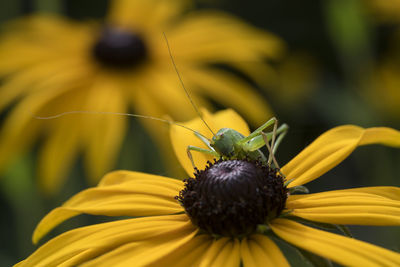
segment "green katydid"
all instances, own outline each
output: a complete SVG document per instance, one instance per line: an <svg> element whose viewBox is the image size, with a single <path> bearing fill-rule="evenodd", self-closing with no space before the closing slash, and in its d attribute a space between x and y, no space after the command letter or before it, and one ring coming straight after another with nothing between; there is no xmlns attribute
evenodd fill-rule
<svg viewBox="0 0 400 267"><path fill-rule="evenodd" d="M231 159L235 158L242 159L246 158L254 160L260 160L262 163L270 165L273 160L274 166L279 168L279 166L275 159L274 155L281 141L286 134L288 129L288 125L284 124L277 128L277 121L275 117L273 117L249 135L247 137L235 130L230 128L221 128L215 135L214 132L211 141L197 132L194 134L209 148L207 149L194 146L187 146L187 152L188 156L195 168L191 151L195 151L211 155L217 158L223 157L221 158ZM269 151L269 155L268 160L260 150L265 144ZM264 130L273 125L273 131L269 132L264 132ZM271 140L271 146L269 143Z"/></svg>
<svg viewBox="0 0 400 267"><path fill-rule="evenodd" d="M278 120L274 117L269 120L246 137L234 129L228 128L222 128L216 133L211 129L194 103L182 79L175 63L167 37L164 32L164 36L170 57L176 73L183 89L192 105L203 122L213 135L212 139L210 140L199 133L195 131L195 135L209 148L206 149L189 145L187 148L187 154L194 168L195 166L191 152L191 151L195 151L211 155L218 158L220 157L230 159L236 158L241 159L248 158L254 160L260 160L262 163L270 165L273 160L275 167L280 168L274 156L278 146L286 134L288 129L288 125L284 124L277 128ZM269 156L267 160L265 156L259 149L263 147L265 144L269 151ZM264 130L273 125L273 131L265 133ZM271 140L271 145L268 144Z"/></svg>

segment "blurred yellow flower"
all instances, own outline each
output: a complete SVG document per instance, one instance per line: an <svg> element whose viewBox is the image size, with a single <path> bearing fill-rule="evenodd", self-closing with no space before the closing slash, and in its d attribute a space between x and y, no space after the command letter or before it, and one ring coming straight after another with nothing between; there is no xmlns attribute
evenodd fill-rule
<svg viewBox="0 0 400 267"><path fill-rule="evenodd" d="M399 64L395 62L395 60L388 58L387 62L380 63L375 67L374 71L371 76L371 82L366 86L365 95L367 98L379 112L389 118L399 120L400 118L400 68Z"/></svg>
<svg viewBox="0 0 400 267"><path fill-rule="evenodd" d="M279 57L282 52L283 44L279 39L268 33L254 28L235 18L221 12L211 11L190 12L184 15L187 0L114 0L104 23L89 22L84 23L53 15L38 15L21 19L7 25L0 43L0 75L5 78L0 90L0 111L16 102L2 127L0 137L0 168L4 168L7 163L41 136L46 136L40 151L39 168L40 183L47 192L54 192L63 184L65 173L80 151L84 153L86 169L92 182L96 182L104 173L112 168L126 131L127 119L114 116L72 115L49 121L36 120L33 116L48 116L74 110L109 112L131 112L159 117L168 114L178 121L195 117L195 113L181 87L171 62L162 32L167 34L177 64L187 86L192 92L194 101L200 105L210 107L210 100L226 106L234 107L252 122L260 123L270 116L270 111L262 97L254 91L250 84L227 71L212 65L223 64L240 71L259 82L267 82L273 73L266 60ZM160 132L160 123L142 120L145 126L164 149L163 143L168 143Z"/></svg>
<svg viewBox="0 0 400 267"><path fill-rule="evenodd" d="M287 192L295 187L316 179L344 160L356 147L371 144L382 144L400 148L400 132L390 128L381 127L364 129L353 125L335 127L323 134L285 165L281 170L289 183L288 188L283 184L284 180L276 170L245 160L225 160L204 166L207 156L198 152L194 162L201 170L195 171L195 178L189 178L185 182L170 178L129 171L118 171L107 174L97 187L82 191L44 217L34 232L33 239L35 243L61 222L83 213L95 215L143 217L115 221L74 229L50 240L17 266L127 266L288 266L287 260L273 240L277 237L294 246L347 266L399 266L400 254L351 238L316 229L299 223L300 218L313 223L375 225L400 225L400 187L366 187L297 195ZM187 145L201 145L197 137L184 129L172 126L171 138L178 157L190 177L193 169L186 153ZM249 134L248 126L240 116L230 109L213 115L205 113L205 117L214 131L227 126L245 135ZM201 120L197 119L184 124L211 137Z"/></svg>
<svg viewBox="0 0 400 267"><path fill-rule="evenodd" d="M364 0L365 3L367 8L367 12L369 13L376 19L380 22L391 23L396 22L400 22L400 16L399 18L400 10L400 0Z"/></svg>
<svg viewBox="0 0 400 267"><path fill-rule="evenodd" d="M299 110L299 107L303 107L307 101L314 95L320 79L320 75L317 60L307 53L296 51L298 52L287 53L277 66L277 77L275 86L271 87L270 95L273 95L273 100L277 102L276 106L283 107L285 111L290 111Z"/></svg>
<svg viewBox="0 0 400 267"><path fill-rule="evenodd" d="M383 39L384 43L378 42L376 43L379 55L362 73L361 80L362 89L361 93L371 105L382 115L386 118L400 120L400 77L400 67L399 63L400 57L400 51L399 47L400 41L400 32L398 27L400 22L400 0L389 0L385 1L375 0L366 0L368 14L381 26L387 24L392 26L381 29L377 28L376 36L380 36L379 33L383 32Z"/></svg>

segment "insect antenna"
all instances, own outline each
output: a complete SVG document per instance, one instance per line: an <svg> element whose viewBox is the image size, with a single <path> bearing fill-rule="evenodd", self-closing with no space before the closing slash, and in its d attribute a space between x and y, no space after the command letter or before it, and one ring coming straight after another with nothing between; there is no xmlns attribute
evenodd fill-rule
<svg viewBox="0 0 400 267"><path fill-rule="evenodd" d="M201 113L198 109L193 100L189 92L185 86L177 67L174 59L172 55L171 49L166 35L164 31L163 33L164 39L165 39L168 50L169 55L171 59L174 69L185 92L191 104L200 118L211 133L215 136L215 134L214 132L204 119Z"/></svg>
<svg viewBox="0 0 400 267"><path fill-rule="evenodd" d="M177 123L171 120L163 119L155 117L143 115L127 113L116 112L96 111L74 110L76 111L70 111L64 112L49 116L39 116L33 115L33 118L41 120L45 120L56 119L62 117L66 115L77 114L95 114L110 115L125 116L139 118L149 119L166 123L176 125L185 129L193 132L207 139L207 137L206 137L197 131L194 130L182 124Z"/></svg>

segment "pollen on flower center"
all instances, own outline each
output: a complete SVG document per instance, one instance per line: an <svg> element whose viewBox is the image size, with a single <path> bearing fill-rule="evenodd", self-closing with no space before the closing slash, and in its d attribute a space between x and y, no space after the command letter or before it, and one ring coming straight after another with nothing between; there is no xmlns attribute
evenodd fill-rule
<svg viewBox="0 0 400 267"><path fill-rule="evenodd" d="M97 61L108 67L125 68L132 68L143 62L147 56L147 48L142 38L135 33L115 27L105 27L92 49L93 54Z"/></svg>
<svg viewBox="0 0 400 267"><path fill-rule="evenodd" d="M287 197L287 189L284 185L284 179L277 171L256 161L240 160L218 160L213 164L209 162L208 166L203 170L196 170L195 178L190 178L185 180L185 187L179 194L177 198L182 204L193 223L203 230L211 234L226 236L241 236L253 233L256 229L258 224L263 224L279 215L284 208Z"/></svg>

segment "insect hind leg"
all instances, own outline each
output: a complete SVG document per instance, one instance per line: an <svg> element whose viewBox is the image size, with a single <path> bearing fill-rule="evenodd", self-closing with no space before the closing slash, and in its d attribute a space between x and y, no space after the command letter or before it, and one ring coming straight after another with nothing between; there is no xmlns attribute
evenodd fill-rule
<svg viewBox="0 0 400 267"><path fill-rule="evenodd" d="M280 167L275 157L276 150L286 134L288 129L288 125L287 124L283 124L279 127L279 131L278 132L277 125L277 121L275 122L272 133L271 142L271 146L269 143L269 138L267 134L263 132L261 132L262 137L264 140L264 142L268 149L269 153L267 164L271 164L272 161L276 167L280 169Z"/></svg>
<svg viewBox="0 0 400 267"><path fill-rule="evenodd" d="M261 134L265 142L265 144L269 152L268 161L267 160L268 165L270 165L272 161L276 167L280 169L280 167L276 160L276 159L273 152L273 148L272 144L270 145L268 140L268 136L263 132Z"/></svg>

